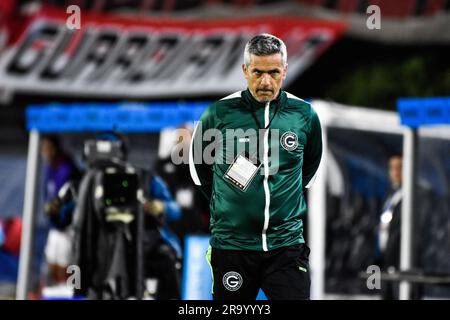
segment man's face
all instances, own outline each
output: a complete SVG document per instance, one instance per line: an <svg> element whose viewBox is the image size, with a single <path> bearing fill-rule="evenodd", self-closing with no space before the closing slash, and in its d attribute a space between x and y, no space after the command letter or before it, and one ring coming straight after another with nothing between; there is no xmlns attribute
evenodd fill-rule
<svg viewBox="0 0 450 320"><path fill-rule="evenodd" d="M44 139L41 144L41 154L44 159L47 163L52 163L56 156L56 150L53 144L49 140L45 139Z"/></svg>
<svg viewBox="0 0 450 320"><path fill-rule="evenodd" d="M185 126L182 127L177 130L177 144L178 144L183 147L188 148L189 148L191 142L192 136L192 132L189 127Z"/></svg>
<svg viewBox="0 0 450 320"><path fill-rule="evenodd" d="M249 89L255 99L260 102L267 102L273 100L277 97L287 73L287 64L283 65L282 57L280 53L264 56L250 55L250 63L247 67L244 63L242 66L244 74L248 84Z"/></svg>
<svg viewBox="0 0 450 320"><path fill-rule="evenodd" d="M392 157L389 161L389 175L391 183L394 187L398 187L401 186L402 176L402 158L398 157Z"/></svg>

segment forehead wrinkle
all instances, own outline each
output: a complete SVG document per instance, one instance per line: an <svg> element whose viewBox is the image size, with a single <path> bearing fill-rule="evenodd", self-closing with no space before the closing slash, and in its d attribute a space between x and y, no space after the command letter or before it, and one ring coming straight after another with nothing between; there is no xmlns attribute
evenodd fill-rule
<svg viewBox="0 0 450 320"><path fill-rule="evenodd" d="M268 65L274 67L284 68L283 67L283 63L282 58L280 54L276 54L272 55L264 56L251 55L250 60L249 66Z"/></svg>
<svg viewBox="0 0 450 320"><path fill-rule="evenodd" d="M280 66L274 65L260 64L262 65L255 64L257 65L254 64L250 65L250 69L254 71L254 70L265 71L263 72L280 71L284 69Z"/></svg>

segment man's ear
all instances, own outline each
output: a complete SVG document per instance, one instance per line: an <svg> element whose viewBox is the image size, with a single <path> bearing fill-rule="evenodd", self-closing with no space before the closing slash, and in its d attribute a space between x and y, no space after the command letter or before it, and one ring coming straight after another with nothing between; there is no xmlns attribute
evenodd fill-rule
<svg viewBox="0 0 450 320"><path fill-rule="evenodd" d="M288 64L287 63L284 65L283 80L285 80L287 73L288 68Z"/></svg>
<svg viewBox="0 0 450 320"><path fill-rule="evenodd" d="M242 69L245 77L247 80L247 67L245 63L243 64L242 65Z"/></svg>

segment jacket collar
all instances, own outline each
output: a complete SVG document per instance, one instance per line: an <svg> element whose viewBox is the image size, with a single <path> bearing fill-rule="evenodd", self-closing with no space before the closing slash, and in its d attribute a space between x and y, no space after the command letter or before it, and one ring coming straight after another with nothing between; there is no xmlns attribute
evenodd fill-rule
<svg viewBox="0 0 450 320"><path fill-rule="evenodd" d="M251 107L255 109L264 108L266 104L267 103L257 101L253 96L249 90L248 88L243 92L242 96L245 102ZM287 97L285 91L281 90L280 91L280 92L275 100L270 101L270 107L278 107L279 105L283 106L286 101Z"/></svg>

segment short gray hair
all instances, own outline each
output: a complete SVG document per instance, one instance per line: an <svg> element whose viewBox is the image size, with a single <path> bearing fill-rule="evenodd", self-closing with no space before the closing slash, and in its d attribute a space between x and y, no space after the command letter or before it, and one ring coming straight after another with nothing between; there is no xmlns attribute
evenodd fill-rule
<svg viewBox="0 0 450 320"><path fill-rule="evenodd" d="M263 56L281 53L283 65L286 65L287 61L287 51L285 43L280 39L270 34L264 33L255 36L248 41L245 47L244 54L244 62L247 67L250 63L250 57L252 54L258 56Z"/></svg>

